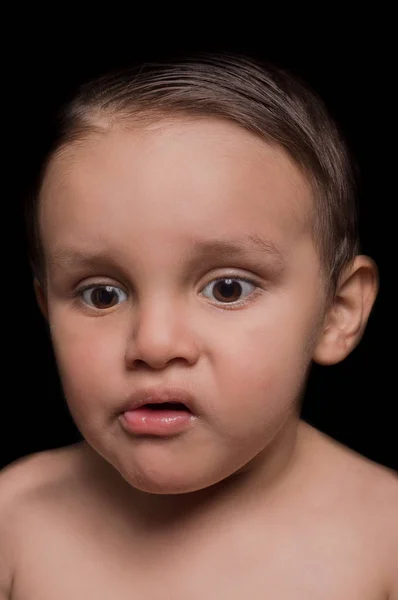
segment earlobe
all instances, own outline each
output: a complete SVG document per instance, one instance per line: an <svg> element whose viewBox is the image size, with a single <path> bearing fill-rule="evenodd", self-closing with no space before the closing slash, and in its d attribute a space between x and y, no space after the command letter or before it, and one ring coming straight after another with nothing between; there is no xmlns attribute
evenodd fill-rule
<svg viewBox="0 0 398 600"><path fill-rule="evenodd" d="M358 255L340 278L334 300L329 310L313 356L315 362L322 365L330 365L342 361L359 343L365 330L368 319L376 298L379 286L377 265L370 257L363 255Z"/></svg>
<svg viewBox="0 0 398 600"><path fill-rule="evenodd" d="M34 290L36 298L37 301L41 312L45 319L48 320L48 313L47 300L45 291L40 283L36 277L34 280Z"/></svg>

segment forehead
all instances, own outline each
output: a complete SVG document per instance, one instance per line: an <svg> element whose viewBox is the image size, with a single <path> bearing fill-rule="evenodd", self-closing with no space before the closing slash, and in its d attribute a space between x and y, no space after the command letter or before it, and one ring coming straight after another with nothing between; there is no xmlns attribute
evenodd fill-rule
<svg viewBox="0 0 398 600"><path fill-rule="evenodd" d="M137 234L141 236L161 235L164 243L184 242L198 234L214 239L241 236L242 231L266 235L277 245L293 243L294 239L308 232L308 218L313 204L310 184L296 165L282 149L268 143L233 123L214 118L180 119L160 121L151 125L131 128L116 127L102 133L94 133L64 148L49 165L42 187L40 211L40 221L45 249L75 241L113 244Z"/></svg>

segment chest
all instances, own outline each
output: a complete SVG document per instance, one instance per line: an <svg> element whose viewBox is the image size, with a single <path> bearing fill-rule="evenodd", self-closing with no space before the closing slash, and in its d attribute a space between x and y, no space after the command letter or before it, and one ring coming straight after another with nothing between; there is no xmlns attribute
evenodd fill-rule
<svg viewBox="0 0 398 600"><path fill-rule="evenodd" d="M293 600L340 600L345 597L354 600L384 600L374 564L370 555L364 551L355 535L334 534L312 530L305 535L297 527L294 531L282 530L255 535L251 532L233 533L220 542L207 535L197 541L160 539L155 543L134 543L130 545L113 538L79 532L64 527L61 531L42 532L40 537L31 536L23 547L12 596L13 600L108 600L113 597L122 600L165 600L247 600Z"/></svg>

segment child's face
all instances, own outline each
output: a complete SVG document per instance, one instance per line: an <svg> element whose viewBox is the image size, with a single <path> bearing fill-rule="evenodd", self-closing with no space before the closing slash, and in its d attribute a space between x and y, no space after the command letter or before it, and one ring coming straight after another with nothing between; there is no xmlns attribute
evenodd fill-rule
<svg viewBox="0 0 398 600"><path fill-rule="evenodd" d="M66 398L75 422L89 444L118 469L125 479L142 490L164 493L191 491L209 486L240 470L259 468L272 439L295 429L297 407L324 315L324 294L320 276L320 262L309 231L308 216L312 201L310 188L303 175L281 150L274 148L234 124L215 119L182 119L130 131L120 129L91 137L66 149L50 166L42 191L40 218L46 259L48 316L57 360ZM138 388L177 386L194 394L198 411L190 425L177 435L162 437L134 436L123 427L120 409ZM227 255L218 250L200 255L195 248L196 242L234 242L250 235L269 239L268 248L251 246L244 255ZM87 284L113 287L107 295L87 290L80 298L72 293ZM84 263L72 258L73 252L100 256ZM233 284L215 279L233 279Z"/></svg>

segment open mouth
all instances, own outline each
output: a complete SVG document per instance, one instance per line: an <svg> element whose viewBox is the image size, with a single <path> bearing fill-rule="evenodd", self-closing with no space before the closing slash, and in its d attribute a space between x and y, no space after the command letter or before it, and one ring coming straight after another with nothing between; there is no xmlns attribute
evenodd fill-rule
<svg viewBox="0 0 398 600"><path fill-rule="evenodd" d="M132 433L136 435L146 435L166 437L182 433L190 429L197 421L196 415L183 402L175 401L158 402L145 403L135 407L128 408L121 417L122 426L128 433ZM155 398L148 398L152 400Z"/></svg>
<svg viewBox="0 0 398 600"><path fill-rule="evenodd" d="M179 411L183 411L191 413L188 407L182 403L178 402L166 402L162 403L148 403L141 406L139 408L143 408L152 410L157 411L166 410Z"/></svg>

